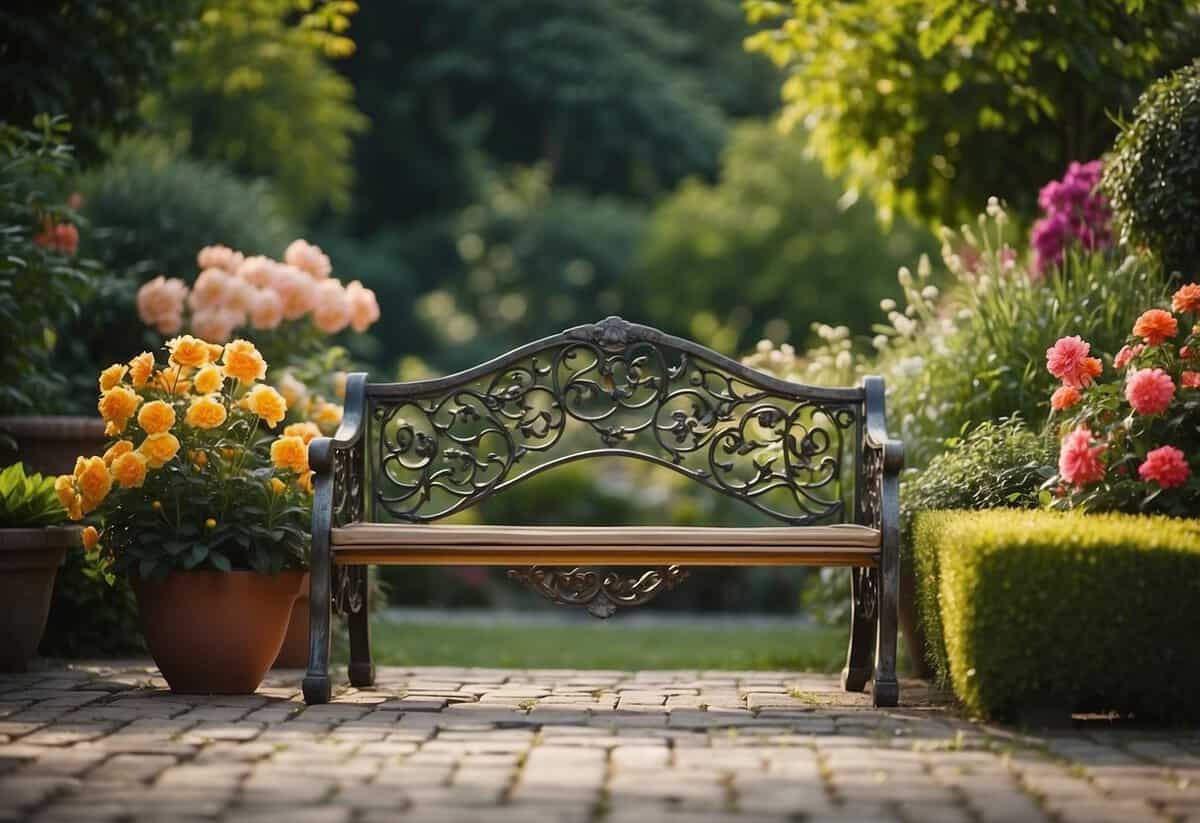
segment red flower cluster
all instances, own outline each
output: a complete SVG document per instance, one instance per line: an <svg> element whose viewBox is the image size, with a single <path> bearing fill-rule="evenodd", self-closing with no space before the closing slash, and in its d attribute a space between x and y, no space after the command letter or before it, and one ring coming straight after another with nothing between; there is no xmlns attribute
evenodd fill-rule
<svg viewBox="0 0 1200 823"><path fill-rule="evenodd" d="M78 229L71 223L56 223L50 218L46 218L43 223L42 231L33 237L34 244L68 256L73 256L77 253L79 241Z"/></svg>

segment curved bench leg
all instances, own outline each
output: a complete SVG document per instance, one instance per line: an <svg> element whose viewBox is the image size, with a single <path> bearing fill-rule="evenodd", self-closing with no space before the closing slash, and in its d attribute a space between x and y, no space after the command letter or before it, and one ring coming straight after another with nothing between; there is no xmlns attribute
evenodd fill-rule
<svg viewBox="0 0 1200 823"><path fill-rule="evenodd" d="M328 703L331 697L332 685L329 675L331 603L330 582L331 571L327 546L323 553L318 547L320 540L315 540L311 572L310 605L310 647L308 668L301 687L306 704L311 705Z"/></svg>
<svg viewBox="0 0 1200 823"><path fill-rule="evenodd" d="M877 622L871 594L868 589L872 582L868 578L875 571L865 568L851 569L851 630L846 665L842 672L841 685L845 691L863 692L874 673L874 656L876 649L876 636Z"/></svg>
<svg viewBox="0 0 1200 823"><path fill-rule="evenodd" d="M355 566L349 572L352 576L352 583L361 594L360 607L357 611L352 612L348 615L350 647L350 662L348 668L349 682L356 687L369 687L375 684L375 670L371 657L368 597L369 591L368 566Z"/></svg>

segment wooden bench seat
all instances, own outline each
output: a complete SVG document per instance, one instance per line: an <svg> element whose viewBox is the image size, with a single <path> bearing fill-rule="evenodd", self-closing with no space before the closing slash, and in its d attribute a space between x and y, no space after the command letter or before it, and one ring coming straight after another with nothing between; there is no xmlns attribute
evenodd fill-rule
<svg viewBox="0 0 1200 823"><path fill-rule="evenodd" d="M331 530L331 543L335 561L343 564L482 565L669 564L732 566L743 565L833 565L872 567L877 564L881 539L879 530L851 523L826 526L741 528L632 526L532 526L425 525L357 523Z"/></svg>

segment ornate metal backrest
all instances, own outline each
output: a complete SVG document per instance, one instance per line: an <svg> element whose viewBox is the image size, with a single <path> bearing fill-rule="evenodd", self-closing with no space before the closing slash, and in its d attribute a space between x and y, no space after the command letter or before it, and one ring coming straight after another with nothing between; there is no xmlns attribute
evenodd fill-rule
<svg viewBox="0 0 1200 823"><path fill-rule="evenodd" d="M811 387L775 379L693 343L614 316L599 323L579 326L522 347L475 368L440 379L366 386L369 435L366 439L370 518L424 523L451 515L532 475L573 460L602 456L630 456L665 466L785 523L797 525L855 519L854 504L848 514L842 488L849 472L859 471L864 389Z"/></svg>

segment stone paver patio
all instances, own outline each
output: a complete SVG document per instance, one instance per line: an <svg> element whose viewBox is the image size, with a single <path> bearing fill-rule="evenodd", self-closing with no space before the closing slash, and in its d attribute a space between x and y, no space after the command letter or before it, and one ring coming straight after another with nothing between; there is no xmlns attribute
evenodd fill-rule
<svg viewBox="0 0 1200 823"><path fill-rule="evenodd" d="M1051 732L1025 733L966 721L915 682L905 682L904 709L874 712L863 695L844 695L831 676L787 673L535 671L460 669L382 669L377 691L342 690L331 705L306 708L298 696L296 672L274 673L256 696L200 697L170 695L146 662L73 666L0 677L0 820L281 821L288 823L368 823L372 821L666 821L670 823L733 821L1087 821L1200 820L1200 730L1130 727L1099 720Z"/></svg>

